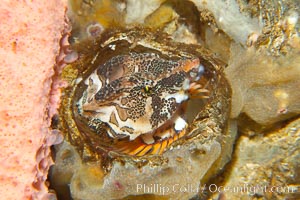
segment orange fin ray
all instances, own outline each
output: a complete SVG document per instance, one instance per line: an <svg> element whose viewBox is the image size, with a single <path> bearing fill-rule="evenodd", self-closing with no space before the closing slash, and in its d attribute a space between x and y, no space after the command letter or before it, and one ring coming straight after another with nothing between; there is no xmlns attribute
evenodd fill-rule
<svg viewBox="0 0 300 200"><path fill-rule="evenodd" d="M172 143L173 143L180 138L181 138L186 134L186 130L182 130L180 133L176 133L174 136L164 140L156 142L152 144L148 144L144 143L142 139L138 138L136 140L130 141L127 142L123 141L115 146L115 151L126 154L134 156L154 155L161 155L166 149L170 147Z"/></svg>

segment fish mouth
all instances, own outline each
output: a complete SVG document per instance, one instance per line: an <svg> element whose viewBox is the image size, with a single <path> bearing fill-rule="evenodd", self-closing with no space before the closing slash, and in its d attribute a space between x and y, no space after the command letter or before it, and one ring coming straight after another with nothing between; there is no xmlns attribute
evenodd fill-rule
<svg viewBox="0 0 300 200"><path fill-rule="evenodd" d="M156 155L160 155L168 149L173 143L182 138L188 133L189 124L188 119L187 112L188 104L191 99L196 100L209 98L209 90L202 87L202 85L197 82L193 82L187 90L188 98L182 102L174 116L163 124L150 132L144 133L132 140L129 140L129 137L127 136L123 139L117 142L113 151L124 154L135 156Z"/></svg>

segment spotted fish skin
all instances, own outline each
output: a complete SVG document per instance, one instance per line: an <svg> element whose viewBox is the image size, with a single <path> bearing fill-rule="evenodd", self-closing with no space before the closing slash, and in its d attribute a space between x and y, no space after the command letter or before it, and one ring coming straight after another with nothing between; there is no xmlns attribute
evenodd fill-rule
<svg viewBox="0 0 300 200"><path fill-rule="evenodd" d="M108 133L111 138L118 138L129 137L130 141L134 140L141 135L145 143L154 143L156 138L161 139L176 134L176 131L180 132L185 128L186 123L182 116L184 111L182 106L189 98L188 90L191 83L199 79L202 72L200 69L201 66L198 58L173 61L161 58L155 53L131 53L128 55L121 55L114 57L93 71L91 75L85 80L86 89L83 94L78 104L81 116L91 119L97 119L109 126Z"/></svg>

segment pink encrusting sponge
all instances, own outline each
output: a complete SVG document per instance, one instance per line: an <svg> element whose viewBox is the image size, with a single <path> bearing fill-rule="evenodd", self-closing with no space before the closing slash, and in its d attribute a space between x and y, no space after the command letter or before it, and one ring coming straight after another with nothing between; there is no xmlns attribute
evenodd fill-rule
<svg viewBox="0 0 300 200"><path fill-rule="evenodd" d="M59 41L62 35L65 24L64 17L67 3L66 0L55 0L49 1L45 0L33 1L15 1L10 0L1 2L0 7L1 28L0 33L0 142L1 149L0 154L0 189L1 199L45 199L49 198L48 188L46 182L48 170L50 166L53 162L50 156L50 146L54 143L60 142L63 138L55 131L50 132L49 128L52 116L55 112L52 108L56 108L58 103L55 99L59 99L59 88L55 87L56 91L50 91L52 86L52 79L56 57L59 53Z"/></svg>

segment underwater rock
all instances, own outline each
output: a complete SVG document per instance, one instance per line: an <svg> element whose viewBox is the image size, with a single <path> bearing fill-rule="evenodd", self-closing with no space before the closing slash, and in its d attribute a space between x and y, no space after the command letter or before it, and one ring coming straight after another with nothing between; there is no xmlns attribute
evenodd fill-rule
<svg viewBox="0 0 300 200"><path fill-rule="evenodd" d="M147 1L148 9L144 8L144 1L112 1L101 0L97 1L73 1L71 14L73 29L70 39L72 54L67 58L75 58L62 72L62 79L68 82L68 86L63 92L58 128L66 135L64 143L56 146L56 164L52 171L51 182L59 197L65 199L67 194L76 199L96 199L100 196L110 199L137 199L147 194L164 199L187 199L203 195L200 190L202 186L219 173L230 160L236 137L238 124L243 137L266 136L259 133L266 128L274 128L277 123L299 115L299 91L295 89L299 83L299 53L298 14L295 10L295 4L289 3L269 5L263 1L251 2L229 0L223 1L181 1L177 0L155 1ZM112 11L110 16L106 11Z"/></svg>
<svg viewBox="0 0 300 200"><path fill-rule="evenodd" d="M270 57L263 53L255 51L254 49L249 49L246 51L237 46L232 46L231 51L234 55L237 55L230 60L228 68L226 68L225 72L231 84L233 91L232 110L231 117L234 118L238 117L241 113L245 114L257 123L265 126L269 126L275 123L295 116L300 113L300 104L299 100L300 96L300 92L294 89L300 85L299 75L300 71L299 65L300 61L299 52L292 52L287 55L276 58Z"/></svg>
<svg viewBox="0 0 300 200"><path fill-rule="evenodd" d="M249 36L253 34L260 34L262 31L262 24L258 18L254 18L250 16L240 12L239 4L238 1L233 0L217 1L193 0L192 0L199 10L200 12L206 9L213 14L214 19L214 23L216 23L217 27L227 34L227 35L235 40L235 42L240 43L246 45Z"/></svg>
<svg viewBox="0 0 300 200"><path fill-rule="evenodd" d="M220 177L223 188L230 188L226 191L222 189L222 193L213 192L213 198L220 198L221 195L227 199L251 199L255 197L259 197L267 199L300 199L300 193L299 186L300 178L299 174L300 150L300 120L296 119L287 124L286 127L272 131L263 137L259 135L256 137L249 138L248 136L242 136L236 146L233 163L234 163L230 170L225 172L223 177ZM215 191L215 186L211 187L211 191ZM219 183L216 179L213 184Z"/></svg>

